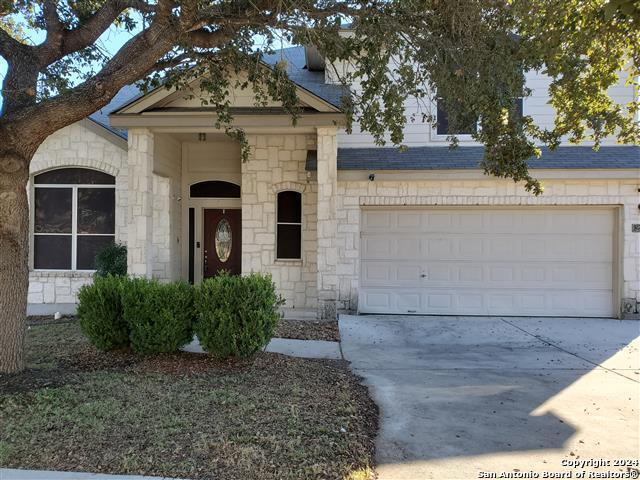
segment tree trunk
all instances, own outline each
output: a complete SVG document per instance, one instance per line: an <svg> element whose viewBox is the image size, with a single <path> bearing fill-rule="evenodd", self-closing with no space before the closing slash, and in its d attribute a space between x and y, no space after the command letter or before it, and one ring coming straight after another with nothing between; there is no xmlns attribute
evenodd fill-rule
<svg viewBox="0 0 640 480"><path fill-rule="evenodd" d="M29 209L27 197L27 184L29 176L29 159L22 153L17 153L17 149L11 149L13 141L0 133L0 373L11 373L21 371L24 367L23 345L26 326L26 314L29 272L28 267L29 246L28 242L29 222Z"/></svg>

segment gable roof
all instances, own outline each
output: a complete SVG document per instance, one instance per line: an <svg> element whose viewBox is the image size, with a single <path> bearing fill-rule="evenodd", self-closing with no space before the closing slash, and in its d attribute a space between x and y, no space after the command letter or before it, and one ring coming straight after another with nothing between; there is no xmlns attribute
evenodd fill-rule
<svg viewBox="0 0 640 480"><path fill-rule="evenodd" d="M337 170L453 170L480 169L479 165L484 155L484 147L462 146L452 149L447 146L437 147L412 147L403 152L397 148L338 148ZM541 158L532 158L527 162L531 169L629 169L640 168L640 146L607 146L595 151L590 146L564 146L553 151L543 147ZM306 170L315 171L317 167L317 151L309 151L307 156Z"/></svg>
<svg viewBox="0 0 640 480"><path fill-rule="evenodd" d="M281 60L287 60L287 72L291 80L299 87L335 107L340 109L342 97L349 93L348 89L341 85L325 84L324 72L313 72L306 69L304 46L293 46L295 47L284 48L273 54L264 56L263 61L268 65L274 65ZM89 116L90 120L122 138L127 140L127 130L112 127L109 122L109 115L129 105L143 97L144 93L135 85L129 85L122 88L106 106Z"/></svg>
<svg viewBox="0 0 640 480"><path fill-rule="evenodd" d="M291 80L300 87L310 92L334 106L340 109L342 101L342 97L347 96L349 92L348 88L342 85L325 83L325 73L321 71L311 71L307 69L306 64L305 51L303 46L293 46L295 47L284 48L273 54L263 56L263 61L269 65L275 65L279 60L287 60L287 72Z"/></svg>
<svg viewBox="0 0 640 480"><path fill-rule="evenodd" d="M135 85L127 85L118 92L106 106L90 115L88 118L95 123L103 127L118 136L124 139L127 139L127 130L112 127L109 122L108 115L122 106L135 100L143 95L142 91Z"/></svg>
<svg viewBox="0 0 640 480"><path fill-rule="evenodd" d="M262 63L265 67L269 68L281 60L286 60L287 70L291 80L298 89L298 96L301 102L312 108L321 112L332 112L339 113L342 102L342 97L350 91L344 86L331 84L325 85L323 72L310 72L306 67L304 61L304 47L289 47L271 55L263 56ZM142 96L139 96L110 112L110 115L135 114L153 110L157 111L168 110L164 103L173 101L179 93L178 91L164 88L162 85ZM192 111L192 107L187 107Z"/></svg>

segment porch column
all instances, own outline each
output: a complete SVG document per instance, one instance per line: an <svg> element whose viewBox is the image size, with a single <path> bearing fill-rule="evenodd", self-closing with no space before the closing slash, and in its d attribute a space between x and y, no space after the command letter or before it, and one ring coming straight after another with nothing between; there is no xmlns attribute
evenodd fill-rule
<svg viewBox="0 0 640 480"><path fill-rule="evenodd" d="M317 206L317 278L318 304L318 315L320 319L335 319L337 315L337 294L338 286L336 270L337 260L337 220L336 209L337 179L337 128L333 127L317 128L317 181L318 185Z"/></svg>
<svg viewBox="0 0 640 480"><path fill-rule="evenodd" d="M128 273L132 275L150 277L152 276L153 201L153 171L154 137L153 133L147 129L130 129L128 133L128 201L127 228Z"/></svg>

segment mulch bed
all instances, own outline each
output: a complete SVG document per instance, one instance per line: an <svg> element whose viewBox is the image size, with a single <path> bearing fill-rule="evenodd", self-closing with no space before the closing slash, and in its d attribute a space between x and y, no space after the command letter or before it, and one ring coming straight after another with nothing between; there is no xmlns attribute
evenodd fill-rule
<svg viewBox="0 0 640 480"><path fill-rule="evenodd" d="M56 320L53 315L34 315L27 317L27 326L33 326L47 324L56 324L67 323L75 321L75 316L71 315L63 315L60 319Z"/></svg>
<svg viewBox="0 0 640 480"><path fill-rule="evenodd" d="M0 467L153 475L197 479L338 479L361 480L374 478L374 440L377 429L378 412L366 389L343 361L301 359L266 353L242 360L220 362L207 355L183 353L171 355L143 357L127 351L99 352L87 343L74 321L32 326L27 333L27 370L21 374L0 376Z"/></svg>
<svg viewBox="0 0 640 480"><path fill-rule="evenodd" d="M340 336L337 321L329 322L322 322L310 320L281 320L275 335L276 337L293 339L310 340L340 341Z"/></svg>

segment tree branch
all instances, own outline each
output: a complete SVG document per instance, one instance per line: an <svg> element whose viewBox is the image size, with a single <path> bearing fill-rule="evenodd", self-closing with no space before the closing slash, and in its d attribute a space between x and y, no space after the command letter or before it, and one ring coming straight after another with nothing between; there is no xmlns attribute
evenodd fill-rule
<svg viewBox="0 0 640 480"><path fill-rule="evenodd" d="M125 44L103 68L98 74L68 92L32 105L9 112L0 119L0 129L9 130L17 135L26 136L36 142L41 142L47 136L66 125L79 121L106 105L121 88L142 78L150 72L156 70L157 62L170 52L178 40L180 33L176 19L169 18L161 21L157 16L153 23L144 31L135 36ZM35 117L38 121L34 122Z"/></svg>
<svg viewBox="0 0 640 480"><path fill-rule="evenodd" d="M0 55L9 61L13 59L24 50L25 45L20 42L14 38L7 32L0 27Z"/></svg>
<svg viewBox="0 0 640 480"><path fill-rule="evenodd" d="M122 12L130 8L145 13L154 13L157 7L142 0L116 0L106 2L90 17L73 30L64 29L61 33L59 42L49 42L49 28L46 42L38 47L41 69L69 54L79 51L91 45L109 28Z"/></svg>
<svg viewBox="0 0 640 480"><path fill-rule="evenodd" d="M49 39L50 35L60 35L64 27L58 15L57 10L57 2L53 0L45 0L43 3L43 14L46 25L47 35L47 39Z"/></svg>
<svg viewBox="0 0 640 480"><path fill-rule="evenodd" d="M198 48L212 48L220 45L231 38L233 36L221 29L212 32L201 29L189 32L185 35L186 39L190 46Z"/></svg>

